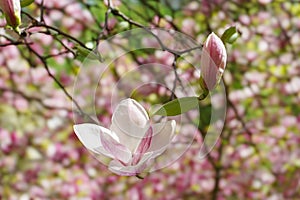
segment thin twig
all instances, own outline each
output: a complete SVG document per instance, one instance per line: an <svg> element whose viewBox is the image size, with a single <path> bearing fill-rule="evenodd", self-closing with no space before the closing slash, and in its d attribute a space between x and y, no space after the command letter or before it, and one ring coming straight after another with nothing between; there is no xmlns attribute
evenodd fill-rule
<svg viewBox="0 0 300 200"><path fill-rule="evenodd" d="M95 122L95 120L93 119L83 111L77 102L68 92L65 88L56 77L52 74L48 65L45 59L40 55L33 49L32 49L30 45L26 43L26 45L29 50L36 56L37 56L42 63L48 74L54 81L62 90L67 97L73 102L75 106L78 110L80 114L80 115L85 116L90 120L93 122ZM26 42L26 40L24 41Z"/></svg>

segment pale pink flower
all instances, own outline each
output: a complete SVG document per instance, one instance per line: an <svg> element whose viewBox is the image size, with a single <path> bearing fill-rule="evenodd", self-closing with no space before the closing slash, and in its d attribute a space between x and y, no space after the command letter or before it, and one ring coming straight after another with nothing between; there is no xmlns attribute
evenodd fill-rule
<svg viewBox="0 0 300 200"><path fill-rule="evenodd" d="M109 169L116 174L130 176L137 175L149 169L156 157L160 155L166 150L174 135L176 123L174 120L160 123L152 124L150 122L146 111L139 103L132 99L128 98L120 102L117 106L113 114L111 127L109 129L93 124L86 123L82 124L74 125L74 131L79 139L87 149L97 154L101 154L112 159L109 164Z"/></svg>
<svg viewBox="0 0 300 200"><path fill-rule="evenodd" d="M204 44L202 51L201 60L201 76L203 77L205 84L206 89L212 90L220 80L221 77L225 69L227 57L226 50L224 45L222 41L216 34L212 33L208 36L208 37Z"/></svg>

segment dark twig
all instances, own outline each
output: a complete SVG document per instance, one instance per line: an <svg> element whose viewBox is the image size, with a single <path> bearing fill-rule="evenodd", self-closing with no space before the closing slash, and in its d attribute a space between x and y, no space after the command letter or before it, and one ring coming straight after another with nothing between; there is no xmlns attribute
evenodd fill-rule
<svg viewBox="0 0 300 200"><path fill-rule="evenodd" d="M42 0L41 3L40 8L41 6L40 11L40 20L43 24L45 22L44 19L44 0Z"/></svg>
<svg viewBox="0 0 300 200"><path fill-rule="evenodd" d="M30 45L26 43L26 41L25 40L26 45L30 52L31 52L36 56L37 56L42 63L48 74L61 89L65 94L68 98L69 99L73 102L75 106L78 110L80 114L81 115L87 117L90 121L95 122L89 115L85 114L83 110L81 108L77 102L68 92L65 88L56 77L52 74L48 65L45 59L45 58L40 55L33 49L32 49Z"/></svg>

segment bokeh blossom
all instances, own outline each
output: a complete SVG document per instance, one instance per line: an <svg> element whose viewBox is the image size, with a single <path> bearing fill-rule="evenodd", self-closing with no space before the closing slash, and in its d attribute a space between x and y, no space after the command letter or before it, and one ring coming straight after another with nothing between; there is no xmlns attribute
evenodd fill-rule
<svg viewBox="0 0 300 200"><path fill-rule="evenodd" d="M299 199L300 195L300 91L299 87L300 67L300 23L299 16L300 4L295 1L278 1L262 0L258 1L218 0L186 1L165 0L161 1L110 1L116 10L108 12L108 1L35 0L33 4L25 8L22 17L22 30L28 34L21 38L10 30L3 28L7 23L2 10L0 14L0 180L0 199L12 200L17 199L77 199L108 199L112 200L129 199L216 199L220 200L233 199L251 200L256 199L272 200L291 199ZM203 43L209 33L213 30L220 38L226 27L236 26L242 35L232 44L225 45L228 53L226 70L223 75L227 93L227 106L226 125L221 136L222 140L216 144L209 156L199 161L199 144L204 141L202 129L195 133L195 125L176 125L178 132L172 141L172 148L168 148L156 161L159 165L163 159L174 155L188 139L196 138L190 148L177 160L171 165L148 175L142 180L135 177L117 176L89 154L74 133L72 125L74 121L72 106L67 97L48 74L39 58L32 53L24 43L25 39L31 48L45 58L53 75L60 81L67 91L71 92L77 74L82 62L72 52L78 44L73 38L85 44L96 43L96 39L100 36L100 43L114 35L137 26L119 17L120 12L128 19L148 27L158 27L185 33L197 40L197 44ZM175 57L166 50L162 51L155 38L142 42L159 50L153 51L137 51L121 57L111 64L101 80L93 67L80 80L80 91L76 100L84 108L96 107L96 116L103 127L109 127L111 123L111 93L122 76L142 64L156 63L171 66ZM139 88L132 98L153 105L170 100L171 91L163 86L148 85ZM178 59L175 66L180 80L186 80L198 92L200 74L190 65L199 66L200 54L196 57L190 56L190 60ZM160 77L172 88L176 75L170 66L171 74ZM142 76L136 76L140 81L155 80L150 70ZM73 39L44 27L44 23L61 31L65 34L72 35ZM203 114L210 105L203 101L205 107L201 112L201 120L211 119ZM95 101L90 107L88 95L95 92ZM108 15L108 30L104 28L106 11ZM97 90L90 85L95 83L99 85ZM42 9L44 22L40 24ZM124 42L116 39L117 46ZM179 1L179 7L173 7ZM183 91L183 87L176 88Z"/></svg>

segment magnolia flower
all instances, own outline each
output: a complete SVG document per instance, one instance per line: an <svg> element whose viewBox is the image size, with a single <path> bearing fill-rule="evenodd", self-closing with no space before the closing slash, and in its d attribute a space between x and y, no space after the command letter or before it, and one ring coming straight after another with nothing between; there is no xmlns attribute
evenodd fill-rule
<svg viewBox="0 0 300 200"><path fill-rule="evenodd" d="M110 129L105 128L94 124L87 123L74 125L74 131L79 139L87 149L97 154L101 154L112 159L109 164L109 169L116 174L130 176L137 175L146 170L150 167L156 157L162 154L166 150L174 135L176 123L174 120L160 123L152 124L150 123L149 118L144 108L139 103L132 99L128 98L120 102L117 106L112 117L112 123Z"/></svg>
<svg viewBox="0 0 300 200"><path fill-rule="evenodd" d="M201 62L201 75L203 79L205 84L201 85L205 89L212 90L217 85L220 80L225 69L227 57L226 50L224 45L222 41L216 34L212 33L208 36L208 37L204 44L202 51Z"/></svg>
<svg viewBox="0 0 300 200"><path fill-rule="evenodd" d="M7 23L7 24L16 30L18 30L18 27L21 23L21 11L20 0L1 0L0 3L0 7L5 16Z"/></svg>

